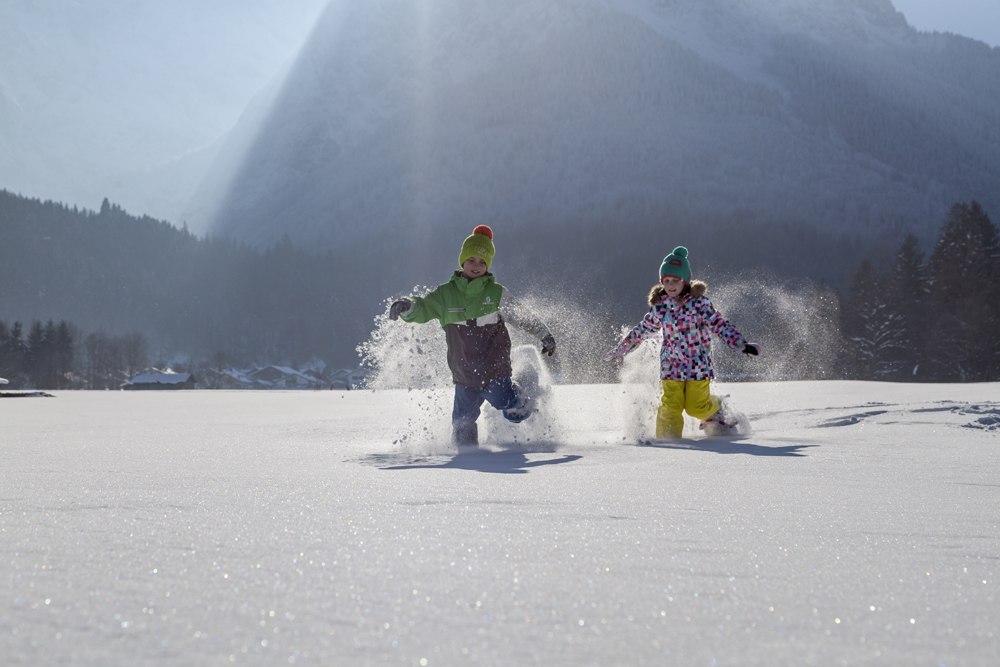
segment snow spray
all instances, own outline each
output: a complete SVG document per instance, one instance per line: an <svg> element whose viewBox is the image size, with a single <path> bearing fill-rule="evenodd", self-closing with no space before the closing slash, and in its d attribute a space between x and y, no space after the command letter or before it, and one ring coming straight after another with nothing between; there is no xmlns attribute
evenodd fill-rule
<svg viewBox="0 0 1000 667"><path fill-rule="evenodd" d="M725 345L716 340L713 358L717 376L722 381L770 381L836 379L838 353L842 348L839 332L839 302L832 290L806 282L791 285L755 272L712 286L707 295L715 307L751 341L760 345L761 356L751 358L725 350Z"/></svg>
<svg viewBox="0 0 1000 667"><path fill-rule="evenodd" d="M451 376L446 362L447 354L444 334L436 323L417 325L388 319L388 307L394 299L385 300L385 312L374 318L374 327L368 339L358 347L363 363L372 370L364 388L374 390L395 390L399 395L397 445L413 454L427 454L448 453L451 449L451 415L453 395ZM431 291L428 287L416 286L411 293L419 296Z"/></svg>
<svg viewBox="0 0 1000 667"><path fill-rule="evenodd" d="M365 365L373 370L365 387L376 390L394 390L400 393L400 444L414 453L444 453L450 451L450 438L453 385L447 362L445 335L436 321L421 325L389 320L387 316L391 298L385 301L385 312L374 319L374 327L368 339L358 349ZM545 387L566 382L614 382L614 366L602 361L603 354L613 345L615 332L607 316L588 311L572 299L519 293L513 301L515 308L521 308L546 322L557 341L557 351L554 357L539 355L540 341L508 323L512 344L512 364L517 374L519 348L532 349L532 360L540 369L540 383ZM509 424L490 405L484 405L480 424L480 442L484 445L514 446L526 450L550 451L557 448L572 415L572 405L561 405L558 392L548 391L537 413L520 425ZM419 296L427 293L430 288L417 286L410 294Z"/></svg>
<svg viewBox="0 0 1000 667"><path fill-rule="evenodd" d="M719 311L762 350L760 357L748 357L714 340L713 357L718 382L797 380L833 378L839 345L837 297L829 290L809 284L789 285L756 273L723 283L711 283L708 296ZM621 400L612 419L620 422L624 440L635 441L652 437L660 398L659 365L660 336L652 336L625 358L620 368L603 357L642 316L646 305L637 298L634 323L617 322L592 298L540 290L536 293L517 293L515 304L544 319L558 343L555 357L541 357L546 382L553 384L621 384ZM358 348L365 364L373 370L367 388L400 391L400 443L416 453L446 453L452 450L450 436L453 391L444 334L437 323L415 325L387 319L389 299L385 300L385 313L376 317L369 339ZM573 428L575 407L553 391L537 415L518 426L508 424L487 404L480 422L480 443L514 443L518 446L555 447ZM509 325L513 346L539 347L539 341ZM697 430L697 422L687 416L686 431ZM411 294L426 294L430 288L418 287ZM737 406L746 411L753 406Z"/></svg>
<svg viewBox="0 0 1000 667"><path fill-rule="evenodd" d="M713 338L713 361L717 382L804 380L833 378L840 344L837 297L829 290L806 283L792 286L755 272L726 282L712 283L707 295L717 309L752 342L760 346L761 356L749 357L729 348L717 338ZM659 353L662 340L658 334L649 338L625 358L619 374L621 384L620 421L624 437L628 442L652 438L655 431L655 416L661 398ZM685 433L698 433L698 421L685 414ZM619 339L628 333L632 326L622 326L619 331ZM724 389L713 386L713 393L724 394ZM754 406L735 406L739 409L748 410Z"/></svg>

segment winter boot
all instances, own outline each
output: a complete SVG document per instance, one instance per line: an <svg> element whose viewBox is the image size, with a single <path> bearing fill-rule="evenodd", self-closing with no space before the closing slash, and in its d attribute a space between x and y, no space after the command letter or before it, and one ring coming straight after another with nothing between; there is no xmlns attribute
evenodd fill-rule
<svg viewBox="0 0 1000 667"><path fill-rule="evenodd" d="M461 450L478 449L478 428L475 422L470 423L464 422L454 422L453 427L452 440L453 444Z"/></svg>
<svg viewBox="0 0 1000 667"><path fill-rule="evenodd" d="M525 393L520 392L513 407L507 408L502 411L504 418L513 423L520 423L530 417L533 411L533 405L534 401L528 397Z"/></svg>
<svg viewBox="0 0 1000 667"><path fill-rule="evenodd" d="M700 429L704 431L706 435L713 436L721 435L729 432L730 426L725 420L721 408L720 410L700 423Z"/></svg>
<svg viewBox="0 0 1000 667"><path fill-rule="evenodd" d="M720 436L746 434L750 432L749 423L745 416L734 409L728 402L728 396L720 397L720 409L701 423L700 427L708 436Z"/></svg>

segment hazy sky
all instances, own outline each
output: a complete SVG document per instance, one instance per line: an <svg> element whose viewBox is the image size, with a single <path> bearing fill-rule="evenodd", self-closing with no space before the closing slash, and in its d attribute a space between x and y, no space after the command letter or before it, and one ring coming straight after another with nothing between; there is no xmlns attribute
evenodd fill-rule
<svg viewBox="0 0 1000 667"><path fill-rule="evenodd" d="M920 31L932 31L951 32L981 40L993 46L1000 46L1000 0L922 0L893 0L894 7L905 15L909 24Z"/></svg>

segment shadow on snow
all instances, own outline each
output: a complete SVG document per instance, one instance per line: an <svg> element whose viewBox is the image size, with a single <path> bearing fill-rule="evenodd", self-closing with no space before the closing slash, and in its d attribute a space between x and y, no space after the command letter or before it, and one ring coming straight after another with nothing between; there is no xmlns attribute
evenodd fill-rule
<svg viewBox="0 0 1000 667"><path fill-rule="evenodd" d="M638 446L658 448L710 452L720 454L738 454L756 456L785 457L804 457L808 455L801 451L818 445L801 444L784 446L767 446L724 439L707 439L705 440L642 443Z"/></svg>
<svg viewBox="0 0 1000 667"><path fill-rule="evenodd" d="M533 468L572 462L583 457L579 455L564 455L557 458L541 460L529 460L525 452L519 451L492 451L484 449L458 453L443 461L438 456L427 459L416 458L407 463L395 465L383 465L379 467L384 470L450 469L466 470L490 473L511 474L525 474ZM387 457L380 462L387 463L391 460Z"/></svg>

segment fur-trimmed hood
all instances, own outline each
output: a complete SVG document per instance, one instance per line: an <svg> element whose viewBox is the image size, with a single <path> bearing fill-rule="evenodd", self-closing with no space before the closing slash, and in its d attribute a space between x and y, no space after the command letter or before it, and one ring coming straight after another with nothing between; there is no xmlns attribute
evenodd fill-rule
<svg viewBox="0 0 1000 667"><path fill-rule="evenodd" d="M703 296L707 293L708 287L707 283L701 280L694 280L686 285L679 298L682 302L688 298L697 298ZM648 301L650 305L654 305L660 302L666 294L664 287L658 283L651 287L648 296Z"/></svg>

